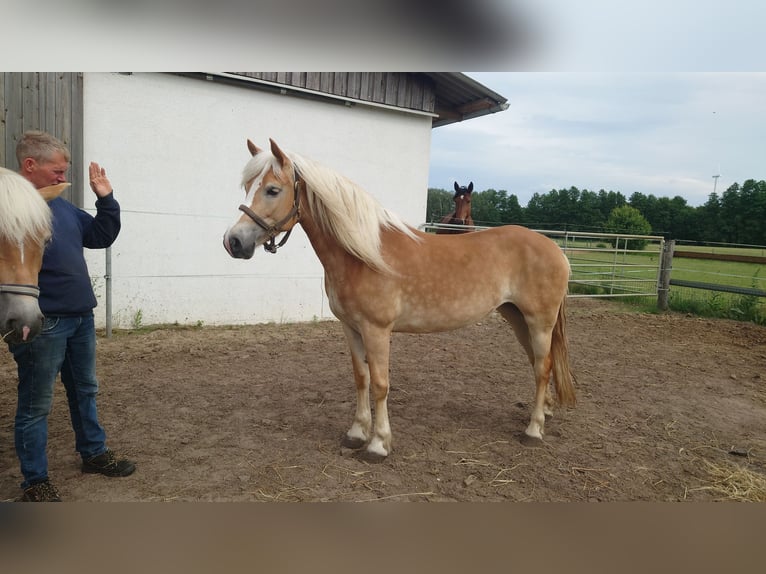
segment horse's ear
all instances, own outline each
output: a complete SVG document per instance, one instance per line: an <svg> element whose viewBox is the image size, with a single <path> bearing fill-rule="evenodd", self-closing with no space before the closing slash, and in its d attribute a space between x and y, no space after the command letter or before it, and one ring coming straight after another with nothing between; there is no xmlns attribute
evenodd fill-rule
<svg viewBox="0 0 766 574"><path fill-rule="evenodd" d="M254 156L262 151L262 150L255 145L250 139L247 139L247 146L252 156Z"/></svg>
<svg viewBox="0 0 766 574"><path fill-rule="evenodd" d="M455 192L459 192L460 191L460 187L456 181L454 183L454 188Z"/></svg>
<svg viewBox="0 0 766 574"><path fill-rule="evenodd" d="M279 162L280 166L284 167L285 164L289 162L289 158L287 156L279 147L274 140L270 138L269 141L270 141L271 151L274 156Z"/></svg>
<svg viewBox="0 0 766 574"><path fill-rule="evenodd" d="M473 189L473 183L472 180L469 184L468 189L467 187L468 193L472 193Z"/></svg>

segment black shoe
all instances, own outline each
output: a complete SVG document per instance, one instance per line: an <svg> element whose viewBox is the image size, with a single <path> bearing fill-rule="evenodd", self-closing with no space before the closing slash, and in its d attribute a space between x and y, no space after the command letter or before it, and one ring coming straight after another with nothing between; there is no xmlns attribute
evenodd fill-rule
<svg viewBox="0 0 766 574"><path fill-rule="evenodd" d="M103 453L82 462L82 472L87 473L98 473L110 477L123 477L132 474L135 470L135 464L131 461L124 459L118 460L113 451L108 449Z"/></svg>
<svg viewBox="0 0 766 574"><path fill-rule="evenodd" d="M32 485L25 489L20 501L25 502L61 502L61 499L56 488L46 479L45 481Z"/></svg>

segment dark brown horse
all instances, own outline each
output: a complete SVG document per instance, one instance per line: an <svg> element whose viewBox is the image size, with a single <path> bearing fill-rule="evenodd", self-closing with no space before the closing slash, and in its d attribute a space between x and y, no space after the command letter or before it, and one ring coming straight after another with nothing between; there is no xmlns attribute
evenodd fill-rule
<svg viewBox="0 0 766 574"><path fill-rule="evenodd" d="M455 193L453 197L455 204L455 209L449 214L445 216L440 220L440 224L444 224L450 226L461 226L459 227L437 227L436 234L458 234L473 231L474 222L471 216L471 196L473 189L473 182L470 182L468 186L459 186L456 181L454 184Z"/></svg>
<svg viewBox="0 0 766 574"><path fill-rule="evenodd" d="M286 236L276 245L275 238L300 223L325 270L325 287L331 310L342 324L350 349L357 394L356 414L342 444L356 449L365 446L368 457L381 460L391 452L392 438L387 407L389 388L389 352L392 332L426 333L455 329L480 320L496 309L511 325L532 366L536 389L531 418L525 433L533 443L542 440L546 414L551 414L553 386L561 405L574 405L575 393L569 364L565 312L570 266L560 247L547 237L523 227L508 225L455 236L421 232L407 225L358 186L340 174L299 155L284 153L272 139L269 150L261 150L248 140L252 157L244 169L242 178L246 196L239 208L241 214L224 235L223 246L232 257L250 259L261 244L272 252L285 243ZM456 305L454 293L463 291L472 293ZM268 285L262 285L257 296L268 296ZM369 400L375 403L374 422Z"/></svg>

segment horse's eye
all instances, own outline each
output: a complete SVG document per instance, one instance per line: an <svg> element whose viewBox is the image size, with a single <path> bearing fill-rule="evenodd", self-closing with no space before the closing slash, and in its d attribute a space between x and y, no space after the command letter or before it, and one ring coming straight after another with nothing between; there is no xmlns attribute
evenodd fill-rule
<svg viewBox="0 0 766 574"><path fill-rule="evenodd" d="M273 197L277 196L280 192L280 188L276 187L268 187L265 192L267 196Z"/></svg>

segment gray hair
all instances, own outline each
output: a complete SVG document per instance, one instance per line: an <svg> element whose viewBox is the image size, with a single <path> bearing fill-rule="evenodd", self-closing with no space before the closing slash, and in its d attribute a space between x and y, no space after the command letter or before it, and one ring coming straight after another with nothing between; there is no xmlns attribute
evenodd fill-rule
<svg viewBox="0 0 766 574"><path fill-rule="evenodd" d="M66 145L54 136L46 132L37 130L32 130L24 132L16 146L16 156L20 167L25 158L32 158L38 161L42 161L49 160L55 153L61 153L65 158L67 162L71 159L70 153Z"/></svg>

